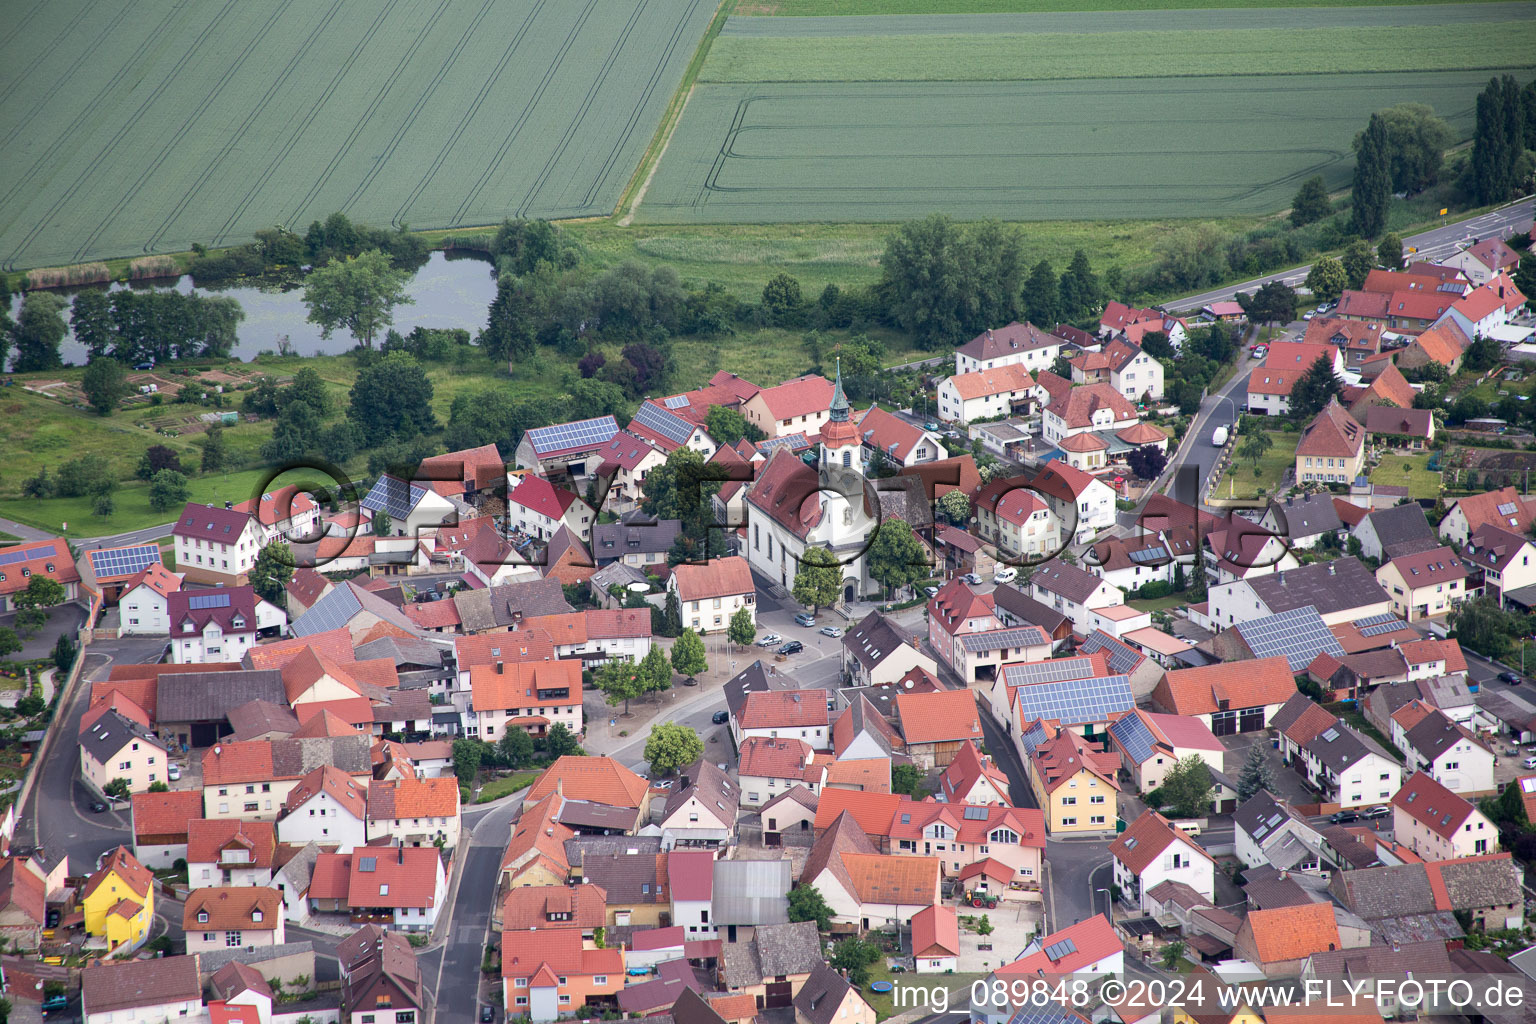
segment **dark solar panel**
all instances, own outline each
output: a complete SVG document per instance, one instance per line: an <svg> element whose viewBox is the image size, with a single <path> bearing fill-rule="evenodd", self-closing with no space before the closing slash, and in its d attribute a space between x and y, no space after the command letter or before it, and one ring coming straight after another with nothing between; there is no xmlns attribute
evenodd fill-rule
<svg viewBox="0 0 1536 1024"><path fill-rule="evenodd" d="M226 607L230 606L230 595L226 593L211 593L207 594L195 594L190 596L188 600L188 609L206 609Z"/></svg>
<svg viewBox="0 0 1536 1024"><path fill-rule="evenodd" d="M96 550L88 553L92 569L98 580L131 576L152 564L161 562L160 548L152 544L121 548Z"/></svg>
<svg viewBox="0 0 1536 1024"><path fill-rule="evenodd" d="M1293 672L1301 672L1320 654L1343 656L1344 650L1311 604L1243 623L1238 628L1243 639L1257 658L1284 656Z"/></svg>
<svg viewBox="0 0 1536 1024"><path fill-rule="evenodd" d="M1127 715L1109 726L1111 733L1130 757L1138 763L1144 762L1150 757L1155 746L1155 738L1139 715Z"/></svg>
<svg viewBox="0 0 1536 1024"><path fill-rule="evenodd" d="M597 446L609 441L619 431L615 420L611 415L584 420L530 429L527 435L536 452L542 453L589 446Z"/></svg>
<svg viewBox="0 0 1536 1024"><path fill-rule="evenodd" d="M692 424L650 402L645 402L639 408L635 416L635 422L649 430L680 445L685 443L695 430Z"/></svg>

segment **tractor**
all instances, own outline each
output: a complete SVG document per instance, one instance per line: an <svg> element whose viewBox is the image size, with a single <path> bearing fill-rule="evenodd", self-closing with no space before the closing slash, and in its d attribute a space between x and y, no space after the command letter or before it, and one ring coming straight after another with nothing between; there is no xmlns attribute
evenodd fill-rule
<svg viewBox="0 0 1536 1024"><path fill-rule="evenodd" d="M996 907L998 902L998 896L978 890L971 890L967 895L967 900L973 908L984 909L991 909Z"/></svg>

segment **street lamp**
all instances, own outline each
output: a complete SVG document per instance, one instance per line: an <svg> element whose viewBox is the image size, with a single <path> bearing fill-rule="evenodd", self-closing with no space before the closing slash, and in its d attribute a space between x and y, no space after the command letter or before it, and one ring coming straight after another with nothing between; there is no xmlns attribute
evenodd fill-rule
<svg viewBox="0 0 1536 1024"><path fill-rule="evenodd" d="M1094 891L1106 894L1106 904L1107 916L1112 924L1113 922L1113 903L1111 890L1103 887L1099 887Z"/></svg>

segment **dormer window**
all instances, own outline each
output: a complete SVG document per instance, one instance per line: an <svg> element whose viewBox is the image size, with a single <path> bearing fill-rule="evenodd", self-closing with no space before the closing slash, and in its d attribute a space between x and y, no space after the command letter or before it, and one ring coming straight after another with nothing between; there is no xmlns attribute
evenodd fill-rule
<svg viewBox="0 0 1536 1024"><path fill-rule="evenodd" d="M195 626L190 622L185 622L182 630L186 633L190 633L194 632Z"/></svg>
<svg viewBox="0 0 1536 1024"><path fill-rule="evenodd" d="M199 923L207 923L209 920L209 913L205 910L200 910L197 915L197 919Z"/></svg>
<svg viewBox="0 0 1536 1024"><path fill-rule="evenodd" d="M258 909L252 911L252 921L260 923L263 919L263 912Z"/></svg>

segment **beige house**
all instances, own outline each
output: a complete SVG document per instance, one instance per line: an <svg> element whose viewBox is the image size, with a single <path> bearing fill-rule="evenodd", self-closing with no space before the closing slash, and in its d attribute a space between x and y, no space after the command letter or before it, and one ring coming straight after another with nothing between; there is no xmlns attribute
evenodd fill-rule
<svg viewBox="0 0 1536 1024"><path fill-rule="evenodd" d="M1366 431L1334 398L1303 431L1296 450L1295 465L1297 482L1350 483L1362 472Z"/></svg>
<svg viewBox="0 0 1536 1024"><path fill-rule="evenodd" d="M172 531L177 569L186 582L237 586L247 583L247 575L265 541L265 533L256 517L229 507L188 503Z"/></svg>
<svg viewBox="0 0 1536 1024"><path fill-rule="evenodd" d="M732 615L745 607L755 620L756 607L755 587L747 561L738 555L708 560L702 564L681 564L674 568L667 587L678 595L683 626L701 634L723 632L728 628Z"/></svg>
<svg viewBox="0 0 1536 1024"><path fill-rule="evenodd" d="M1494 852L1498 847L1498 832L1492 822L1471 803L1424 773L1415 773L1392 798L1394 833L1396 839L1425 861L1440 861Z"/></svg>
<svg viewBox="0 0 1536 1024"><path fill-rule="evenodd" d="M281 895L276 889L265 887L211 887L193 890L184 906L183 923L188 955L235 948L251 949L281 945L285 940L285 925Z"/></svg>
<svg viewBox="0 0 1536 1024"><path fill-rule="evenodd" d="M1536 548L1527 537L1492 524L1485 524L1478 528L1464 552L1466 557L1484 571L1484 595L1497 596L1502 607L1504 594L1536 583Z"/></svg>
<svg viewBox="0 0 1536 1024"><path fill-rule="evenodd" d="M116 779L126 779L130 793L145 793L154 782L166 780L167 751L164 744L145 723L133 720L118 709L108 709L83 726L78 738L81 773L87 784L104 794L106 786Z"/></svg>
<svg viewBox="0 0 1536 1024"><path fill-rule="evenodd" d="M1376 578L1390 599L1392 612L1410 621L1448 614L1466 598L1465 581L1468 574L1462 562L1449 547L1442 547L1396 558L1376 570Z"/></svg>
<svg viewBox="0 0 1536 1024"><path fill-rule="evenodd" d="M819 433L829 419L833 390L833 383L822 376L812 374L761 390L741 404L741 414L770 439L799 433L808 436Z"/></svg>

